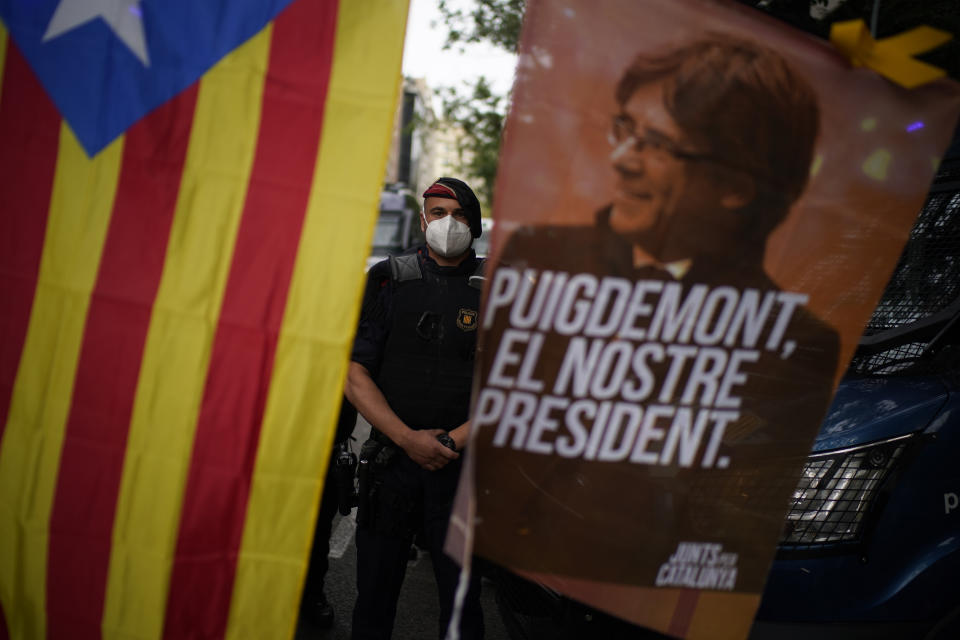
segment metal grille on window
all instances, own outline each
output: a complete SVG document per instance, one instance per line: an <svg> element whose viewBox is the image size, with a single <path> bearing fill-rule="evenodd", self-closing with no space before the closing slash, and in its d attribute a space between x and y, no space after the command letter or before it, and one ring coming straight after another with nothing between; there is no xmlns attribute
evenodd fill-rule
<svg viewBox="0 0 960 640"><path fill-rule="evenodd" d="M850 368L857 373L875 375L888 375L902 371L914 364L923 352L926 346L926 342L911 342L902 344L872 355L859 357L854 365Z"/></svg>
<svg viewBox="0 0 960 640"><path fill-rule="evenodd" d="M918 373L916 365L935 368L930 373L940 372L935 363L922 363L920 358L931 335L924 335L917 345L905 345L896 336L956 306L960 296L960 182L960 159L942 164L891 278L864 332L865 336L890 336L890 349L858 352L850 363L850 371L861 375L891 375L899 373Z"/></svg>
<svg viewBox="0 0 960 640"><path fill-rule="evenodd" d="M884 482L899 460L911 436L903 436L897 438L860 447L839 450L812 455L805 464L801 478L794 492L781 541L781 547L808 548L829 544L857 542L860 538L863 523Z"/></svg>

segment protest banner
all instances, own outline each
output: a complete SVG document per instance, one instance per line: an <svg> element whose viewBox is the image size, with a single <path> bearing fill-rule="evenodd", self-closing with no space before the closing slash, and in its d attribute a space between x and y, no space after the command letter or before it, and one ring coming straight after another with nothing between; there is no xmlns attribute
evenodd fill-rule
<svg viewBox="0 0 960 640"><path fill-rule="evenodd" d="M945 79L909 91L849 62L826 43L734 3L699 0L637 2L604 0L597 2L530 2L495 201L496 249L482 307L472 445L448 549L464 554L464 547L599 609L681 638L744 637L749 629L801 467L864 325L889 278L958 117L960 89Z"/></svg>

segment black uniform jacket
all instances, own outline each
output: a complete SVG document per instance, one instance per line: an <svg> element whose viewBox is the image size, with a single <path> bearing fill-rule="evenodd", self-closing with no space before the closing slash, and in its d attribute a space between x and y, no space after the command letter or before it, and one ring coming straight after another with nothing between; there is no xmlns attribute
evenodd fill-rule
<svg viewBox="0 0 960 640"><path fill-rule="evenodd" d="M456 267L442 267L430 258L424 245L409 251L419 256L421 277L402 281L392 278L389 261L383 261L370 269L352 359L367 368L393 410L407 426L414 429L437 428L450 430L465 422L468 416L473 375L480 290L469 285L469 278L478 268L478 260L472 250L467 258Z"/></svg>

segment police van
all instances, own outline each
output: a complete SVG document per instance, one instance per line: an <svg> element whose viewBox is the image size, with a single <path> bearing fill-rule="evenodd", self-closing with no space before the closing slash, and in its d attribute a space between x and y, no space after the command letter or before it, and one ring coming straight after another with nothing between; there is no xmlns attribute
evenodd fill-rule
<svg viewBox="0 0 960 640"><path fill-rule="evenodd" d="M397 255L412 246L422 244L425 240L420 224L420 201L410 189L401 184L388 184L381 193L379 213L374 232L371 249L366 265L367 269L391 255Z"/></svg>

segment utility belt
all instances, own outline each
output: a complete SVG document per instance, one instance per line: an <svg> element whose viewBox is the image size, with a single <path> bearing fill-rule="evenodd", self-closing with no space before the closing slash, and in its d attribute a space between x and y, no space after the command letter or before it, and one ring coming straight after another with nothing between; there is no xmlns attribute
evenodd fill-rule
<svg viewBox="0 0 960 640"><path fill-rule="evenodd" d="M357 472L358 481L357 520L358 526L373 528L383 533L405 536L415 533L411 526L417 526L410 520L419 506L408 497L394 488L382 490L387 468L396 462L401 453L401 449L382 433L373 428L368 439L361 448ZM437 440L456 452L455 443L447 432L437 435Z"/></svg>
<svg viewBox="0 0 960 640"><path fill-rule="evenodd" d="M388 438L376 429L372 427L368 440L362 445L357 469L358 487L358 501L357 522L358 526L369 526L373 524L373 507L383 481L383 472L393 459L399 452L399 448Z"/></svg>

